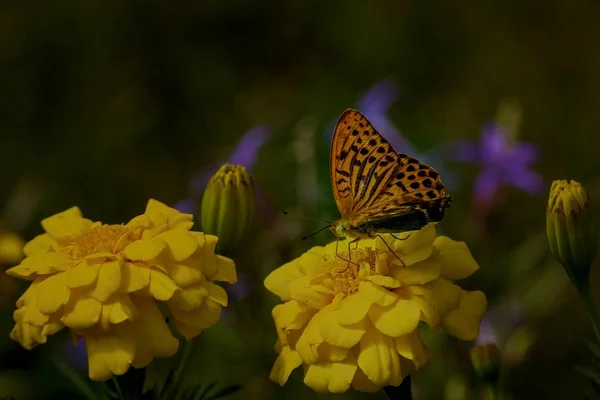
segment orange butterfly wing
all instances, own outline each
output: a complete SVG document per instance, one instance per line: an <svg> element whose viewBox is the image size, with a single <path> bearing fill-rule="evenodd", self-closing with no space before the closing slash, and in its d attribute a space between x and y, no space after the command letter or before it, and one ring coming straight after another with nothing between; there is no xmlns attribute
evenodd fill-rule
<svg viewBox="0 0 600 400"><path fill-rule="evenodd" d="M361 113L355 110L347 110L341 116L335 129L332 143L330 165L332 186L337 206L342 218L349 217L353 220L353 225L359 225L370 220L405 214L413 210L441 209L442 215L451 198L446 192L437 172L432 168L409 156L396 153L387 140L381 136Z"/></svg>

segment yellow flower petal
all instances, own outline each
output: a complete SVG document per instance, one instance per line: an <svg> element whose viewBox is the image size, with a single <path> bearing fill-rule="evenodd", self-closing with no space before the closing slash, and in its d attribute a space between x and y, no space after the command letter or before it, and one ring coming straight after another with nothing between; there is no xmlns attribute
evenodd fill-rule
<svg viewBox="0 0 600 400"><path fill-rule="evenodd" d="M37 236L33 239L27 243L25 245L23 249L24 254L29 257L37 253L43 253L52 250L54 245L56 244L55 240L51 238L49 234L42 234Z"/></svg>
<svg viewBox="0 0 600 400"><path fill-rule="evenodd" d="M204 283L204 284L208 291L208 297L224 307L228 306L228 296L226 291L221 287L211 282Z"/></svg>
<svg viewBox="0 0 600 400"><path fill-rule="evenodd" d="M78 330L84 329L92 326L99 320L101 313L101 304L96 300L92 298L82 298L69 301L65 307L61 321L63 324L71 329Z"/></svg>
<svg viewBox="0 0 600 400"><path fill-rule="evenodd" d="M281 298L284 302L292 299L289 291L290 289L290 282L292 282L299 278L306 276L298 267L297 262L292 261L271 272L264 280L264 286L270 291Z"/></svg>
<svg viewBox="0 0 600 400"><path fill-rule="evenodd" d="M348 390L357 369L356 360L333 363L322 363L311 365L308 368L303 382L318 393L342 393Z"/></svg>
<svg viewBox="0 0 600 400"><path fill-rule="evenodd" d="M361 321L367 314L373 303L364 293L359 290L359 291L345 298L341 301L338 316L338 324L345 326L355 324Z"/></svg>
<svg viewBox="0 0 600 400"><path fill-rule="evenodd" d="M270 373L270 379L282 386L286 383L292 371L303 363L300 357L297 352L290 349L289 346L284 346L282 349L273 366Z"/></svg>
<svg viewBox="0 0 600 400"><path fill-rule="evenodd" d="M369 316L374 325L378 330L386 335L393 337L408 334L416 329L420 320L421 311L419 305L415 301L399 298L397 302L391 306L382 307L378 305L374 305L369 312Z"/></svg>
<svg viewBox="0 0 600 400"><path fill-rule="evenodd" d="M170 252L169 257L170 255L171 260L178 261L182 261L190 257L198 248L197 240L187 230L181 229L173 229L163 233L162 233L155 237L165 242Z"/></svg>
<svg viewBox="0 0 600 400"><path fill-rule="evenodd" d="M338 322L338 316L339 310L333 310L329 318L324 319L320 327L320 332L323 340L332 345L344 348L351 348L359 342L365 332L367 327L364 320L355 324L342 326Z"/></svg>
<svg viewBox="0 0 600 400"><path fill-rule="evenodd" d="M192 286L176 292L173 296L169 301L170 306L177 308L183 311L191 311L196 308L200 307L209 294L208 289L202 284Z"/></svg>
<svg viewBox="0 0 600 400"><path fill-rule="evenodd" d="M82 287L90 285L96 281L101 265L102 264L96 263L89 264L85 259L77 265L73 267L68 269L64 272L65 278L65 283L67 287L72 288Z"/></svg>
<svg viewBox="0 0 600 400"><path fill-rule="evenodd" d="M170 278L163 273L152 269L150 271L150 281L148 286L149 292L156 300L162 301L166 301L170 299L174 294L178 290L180 290Z"/></svg>
<svg viewBox="0 0 600 400"><path fill-rule="evenodd" d="M129 262L125 262L122 268L122 273L120 289L121 292L131 293L147 287L150 282L150 268L142 264Z"/></svg>
<svg viewBox="0 0 600 400"><path fill-rule="evenodd" d="M431 224L419 231L411 232L406 240L392 240L392 247L405 265L409 266L426 259L432 254L435 235L435 226ZM400 264L396 259L395 264ZM399 253L395 251L399 249ZM391 257L396 258L392 254Z"/></svg>
<svg viewBox="0 0 600 400"><path fill-rule="evenodd" d="M176 285L182 288L200 283L204 278L204 274L202 273L200 261L196 259L191 258L180 263L171 263L169 269L169 275Z"/></svg>
<svg viewBox="0 0 600 400"><path fill-rule="evenodd" d="M398 268L395 270L394 277L404 285L422 285L439 278L441 269L441 264L436 258L430 258L418 262L405 268Z"/></svg>
<svg viewBox="0 0 600 400"><path fill-rule="evenodd" d="M101 302L105 302L113 293L117 292L121 284L121 260L117 261L112 261L104 263L99 270L96 285L90 295L92 297Z"/></svg>
<svg viewBox="0 0 600 400"><path fill-rule="evenodd" d="M320 332L320 326L323 321L328 318L331 318L332 305L328 305L315 314L302 333L296 344L296 350L304 362L308 364L313 364L319 361L319 356L316 347L324 341Z"/></svg>
<svg viewBox="0 0 600 400"><path fill-rule="evenodd" d="M361 293L368 298L370 303L376 304L382 306L387 306L395 303L397 296L394 292L388 290L383 288L382 287L371 282L361 282L359 289L359 293Z"/></svg>
<svg viewBox="0 0 600 400"><path fill-rule="evenodd" d="M101 335L87 335L85 338L87 352L88 356L89 376L92 380L99 381L106 381L113 375L123 375L129 368L135 356L136 343L134 338L131 333L127 331L125 324L115 325L115 331L113 334Z"/></svg>
<svg viewBox="0 0 600 400"><path fill-rule="evenodd" d="M177 328L184 336L188 340L198 335L202 330L215 324L220 317L222 309L221 305L209 298L207 298L200 307L188 312L172 307L169 302L169 310L170 310Z"/></svg>
<svg viewBox="0 0 600 400"><path fill-rule="evenodd" d="M112 324L118 324L128 320L131 321L136 318L139 314L139 312L131 300L129 295L120 295L115 297L112 304L112 308L109 315L109 322Z"/></svg>
<svg viewBox="0 0 600 400"><path fill-rule="evenodd" d="M352 384L353 388L357 390L362 392L373 393L379 391L383 385L377 385L372 382L364 373L360 368L357 368Z"/></svg>
<svg viewBox="0 0 600 400"><path fill-rule="evenodd" d="M399 355L396 351L393 339L375 330L367 330L361 339L360 344L360 353L358 357L358 365L368 378L376 385L391 385L396 386L400 384L402 380Z"/></svg>
<svg viewBox="0 0 600 400"><path fill-rule="evenodd" d="M429 359L428 351L421 340L420 335L418 330L416 330L409 334L400 336L395 338L395 344L397 352L402 356L412 361L417 369L428 363Z"/></svg>
<svg viewBox="0 0 600 400"><path fill-rule="evenodd" d="M480 324L487 307L487 301L485 296L481 291L469 292L464 291L457 308L446 314L443 320L443 327L452 335L462 340L475 340L479 333Z"/></svg>
<svg viewBox="0 0 600 400"><path fill-rule="evenodd" d="M40 312L47 314L51 314L56 312L57 310L68 302L70 295L70 290L67 288L64 273L61 273L50 276L39 284L37 305Z"/></svg>
<svg viewBox="0 0 600 400"><path fill-rule="evenodd" d="M148 261L156 258L165 250L167 246L165 242L159 239L151 238L134 241L123 250L123 254L128 260L137 261Z"/></svg>
<svg viewBox="0 0 600 400"><path fill-rule="evenodd" d="M230 259L224 256L216 255L217 269L215 273L207 278L214 280L221 281L233 284L237 282L237 273L235 267L235 263Z"/></svg>
<svg viewBox="0 0 600 400"><path fill-rule="evenodd" d="M154 300L140 297L136 297L135 304L140 313L144 317L136 319L131 328L135 336L136 344L136 350L134 359L132 365L137 368L145 367L152 361L153 357L170 357L176 353L180 342L174 338Z"/></svg>
<svg viewBox="0 0 600 400"><path fill-rule="evenodd" d="M70 264L70 261L67 255L63 253L48 252L46 253L38 253L26 258L18 265L5 271L7 274L14 277L26 279L30 279L33 275L38 274L45 275L54 273L60 271L66 270Z"/></svg>
<svg viewBox="0 0 600 400"><path fill-rule="evenodd" d="M296 279L289 284L289 292L292 298L300 303L315 309L320 309L332 302L332 296L318 291L310 284L310 277L304 275L304 277Z"/></svg>
<svg viewBox="0 0 600 400"><path fill-rule="evenodd" d="M77 207L73 207L69 209L42 220L41 224L44 229L52 238L57 239L65 238L75 236L92 225L92 221L83 218L80 209Z"/></svg>
<svg viewBox="0 0 600 400"><path fill-rule="evenodd" d="M437 258L441 264L441 276L446 279L451 280L456 280L465 278L473 274L479 267L465 243L456 241L444 236L436 237L434 245L438 251Z"/></svg>
<svg viewBox="0 0 600 400"><path fill-rule="evenodd" d="M292 300L282 304L275 306L272 311L272 315L276 326L282 329L298 329L302 327L313 317L316 312L315 310L294 300Z"/></svg>

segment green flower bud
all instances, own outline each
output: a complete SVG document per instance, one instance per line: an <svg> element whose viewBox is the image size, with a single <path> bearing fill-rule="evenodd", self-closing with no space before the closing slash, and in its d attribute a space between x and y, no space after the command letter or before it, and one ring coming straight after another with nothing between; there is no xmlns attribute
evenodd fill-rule
<svg viewBox="0 0 600 400"><path fill-rule="evenodd" d="M551 252L563 266L575 286L581 288L587 285L591 265L596 255L598 234L597 230L589 209L589 198L587 193L578 181L556 180L551 187L547 210L547 234Z"/></svg>
<svg viewBox="0 0 600 400"><path fill-rule="evenodd" d="M251 177L244 166L224 164L209 181L205 190L202 201L200 219L202 230L206 233L219 237L218 246L220 251L231 251L236 247L248 232L252 224L255 211L255 200L254 185Z"/></svg>
<svg viewBox="0 0 600 400"><path fill-rule="evenodd" d="M492 386L496 387L499 378L501 361L500 352L497 345L494 343L487 343L489 344L478 345L472 348L470 355L472 365L477 376L484 385Z"/></svg>

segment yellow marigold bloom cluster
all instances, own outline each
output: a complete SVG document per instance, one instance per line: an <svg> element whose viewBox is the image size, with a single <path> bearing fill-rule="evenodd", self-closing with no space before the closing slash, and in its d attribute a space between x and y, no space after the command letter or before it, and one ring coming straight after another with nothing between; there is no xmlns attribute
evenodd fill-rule
<svg viewBox="0 0 600 400"><path fill-rule="evenodd" d="M79 209L74 207L41 221L45 232L26 244L24 250L26 257L19 265L6 271L9 275L33 281L17 302L18 309L14 312L15 326L10 336L28 350L47 341L47 337L66 327L72 330L75 338L83 336L87 347L90 379L105 380L115 374L122 375L132 366L139 368L147 366L155 356L164 357L171 356L177 351L179 342L172 334L156 301L165 302L176 327L188 340L218 321L222 307L227 306L227 295L223 288L210 281L215 280L233 283L237 278L233 260L214 254L217 237L190 230L193 224L191 215L182 213L155 200L149 200L144 214L136 217L126 224L109 225L83 218Z"/></svg>
<svg viewBox="0 0 600 400"><path fill-rule="evenodd" d="M395 239L390 235L382 235L395 253L390 251L380 238L359 241L356 248L351 244L351 265L336 255L336 243L314 247L300 257L273 271L265 280L265 286L286 303L274 307L272 313L278 333L276 348L278 357L271 372L271 379L283 386L293 369L303 365L305 384L318 392L342 393L351 386L357 390L371 392L387 385L399 386L404 377L428 362L428 352L420 338L418 326L421 320L433 328L440 326L456 337L465 340L473 340L478 336L480 323L487 306L485 295L480 291L468 292L453 284L452 280L466 278L479 268L466 245L443 236L435 238L435 228L431 225L419 231L411 233L406 240ZM339 241L338 254L347 259L348 240ZM396 255L402 260L405 266L401 264Z"/></svg>

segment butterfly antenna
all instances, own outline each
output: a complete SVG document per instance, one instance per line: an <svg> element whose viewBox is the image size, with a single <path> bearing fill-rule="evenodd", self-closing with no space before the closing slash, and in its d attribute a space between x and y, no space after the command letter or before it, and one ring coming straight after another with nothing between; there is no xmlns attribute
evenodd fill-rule
<svg viewBox="0 0 600 400"><path fill-rule="evenodd" d="M284 210L283 215L288 215L293 216L299 218L315 221L326 222L324 223L332 224L332 221L328 221L316 218L313 218L300 215L294 214L287 212L285 212Z"/></svg>
<svg viewBox="0 0 600 400"><path fill-rule="evenodd" d="M313 233L302 238L300 239L304 241L305 240L325 230L334 226L335 225L328 225L324 227Z"/></svg>

